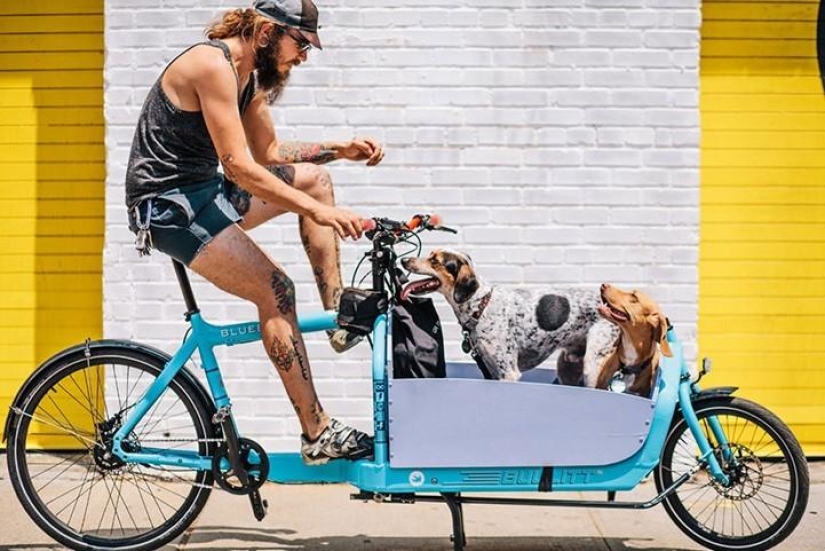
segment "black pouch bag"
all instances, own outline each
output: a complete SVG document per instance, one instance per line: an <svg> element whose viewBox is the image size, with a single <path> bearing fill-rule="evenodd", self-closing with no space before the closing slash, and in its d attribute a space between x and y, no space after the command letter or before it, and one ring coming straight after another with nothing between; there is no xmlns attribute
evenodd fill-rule
<svg viewBox="0 0 825 551"><path fill-rule="evenodd" d="M359 335L366 335L371 334L375 320L379 315L388 312L388 299L384 294L355 288L348 287L343 290L339 305L338 320L339 326Z"/></svg>
<svg viewBox="0 0 825 551"><path fill-rule="evenodd" d="M392 308L393 375L395 379L408 378L446 378L446 369L443 340L443 334L437 312L431 299L411 297Z"/></svg>

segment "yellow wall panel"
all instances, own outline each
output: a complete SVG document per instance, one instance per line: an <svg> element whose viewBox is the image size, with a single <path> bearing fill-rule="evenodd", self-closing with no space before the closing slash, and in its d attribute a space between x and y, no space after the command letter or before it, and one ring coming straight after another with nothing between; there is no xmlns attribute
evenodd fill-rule
<svg viewBox="0 0 825 551"><path fill-rule="evenodd" d="M818 2L741 1L705 0L703 7L700 98L702 132L699 339L701 353L713 358L715 367L708 384L740 386L740 394L764 404L788 422L809 454L825 455L825 313L825 96L819 73L816 44Z"/></svg>
<svg viewBox="0 0 825 551"><path fill-rule="evenodd" d="M102 256L104 217L103 36L103 0L39 0L32 2L0 2L0 164L0 183L6 191L0 201L0 406L0 424L4 423L9 403L23 381L39 363L57 351L88 337L99 338L102 332ZM60 444L45 437L43 443Z"/></svg>

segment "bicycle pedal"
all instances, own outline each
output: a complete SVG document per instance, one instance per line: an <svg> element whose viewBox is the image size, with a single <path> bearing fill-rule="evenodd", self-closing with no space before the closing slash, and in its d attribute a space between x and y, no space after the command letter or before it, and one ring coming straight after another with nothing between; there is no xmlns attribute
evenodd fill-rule
<svg viewBox="0 0 825 551"><path fill-rule="evenodd" d="M262 500L259 490L255 490L249 494L250 502L252 506L254 516L256 520L261 521L264 519L267 513L268 505L268 500Z"/></svg>

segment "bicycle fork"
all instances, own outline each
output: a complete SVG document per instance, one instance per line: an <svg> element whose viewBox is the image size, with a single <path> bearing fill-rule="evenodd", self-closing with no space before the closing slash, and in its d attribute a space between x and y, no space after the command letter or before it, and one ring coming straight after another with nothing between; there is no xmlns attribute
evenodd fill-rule
<svg viewBox="0 0 825 551"><path fill-rule="evenodd" d="M724 471L705 432L702 428L698 418L692 406L691 391L691 384L683 382L679 385L679 400L682 406L682 414L695 440L700 452L700 460L705 462L710 473L720 484L727 486L731 484L730 478ZM718 419L714 417L708 419L709 425L725 459L730 459L729 452L725 446L727 440Z"/></svg>

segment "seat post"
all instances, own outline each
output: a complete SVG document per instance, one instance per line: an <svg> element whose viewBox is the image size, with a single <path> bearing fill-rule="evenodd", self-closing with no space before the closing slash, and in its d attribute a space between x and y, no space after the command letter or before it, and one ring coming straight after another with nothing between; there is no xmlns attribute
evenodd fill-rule
<svg viewBox="0 0 825 551"><path fill-rule="evenodd" d="M173 259L172 260L178 282L180 286L187 309L185 316L187 321L191 318L192 315L198 313L199 311L185 266L177 260Z"/></svg>

